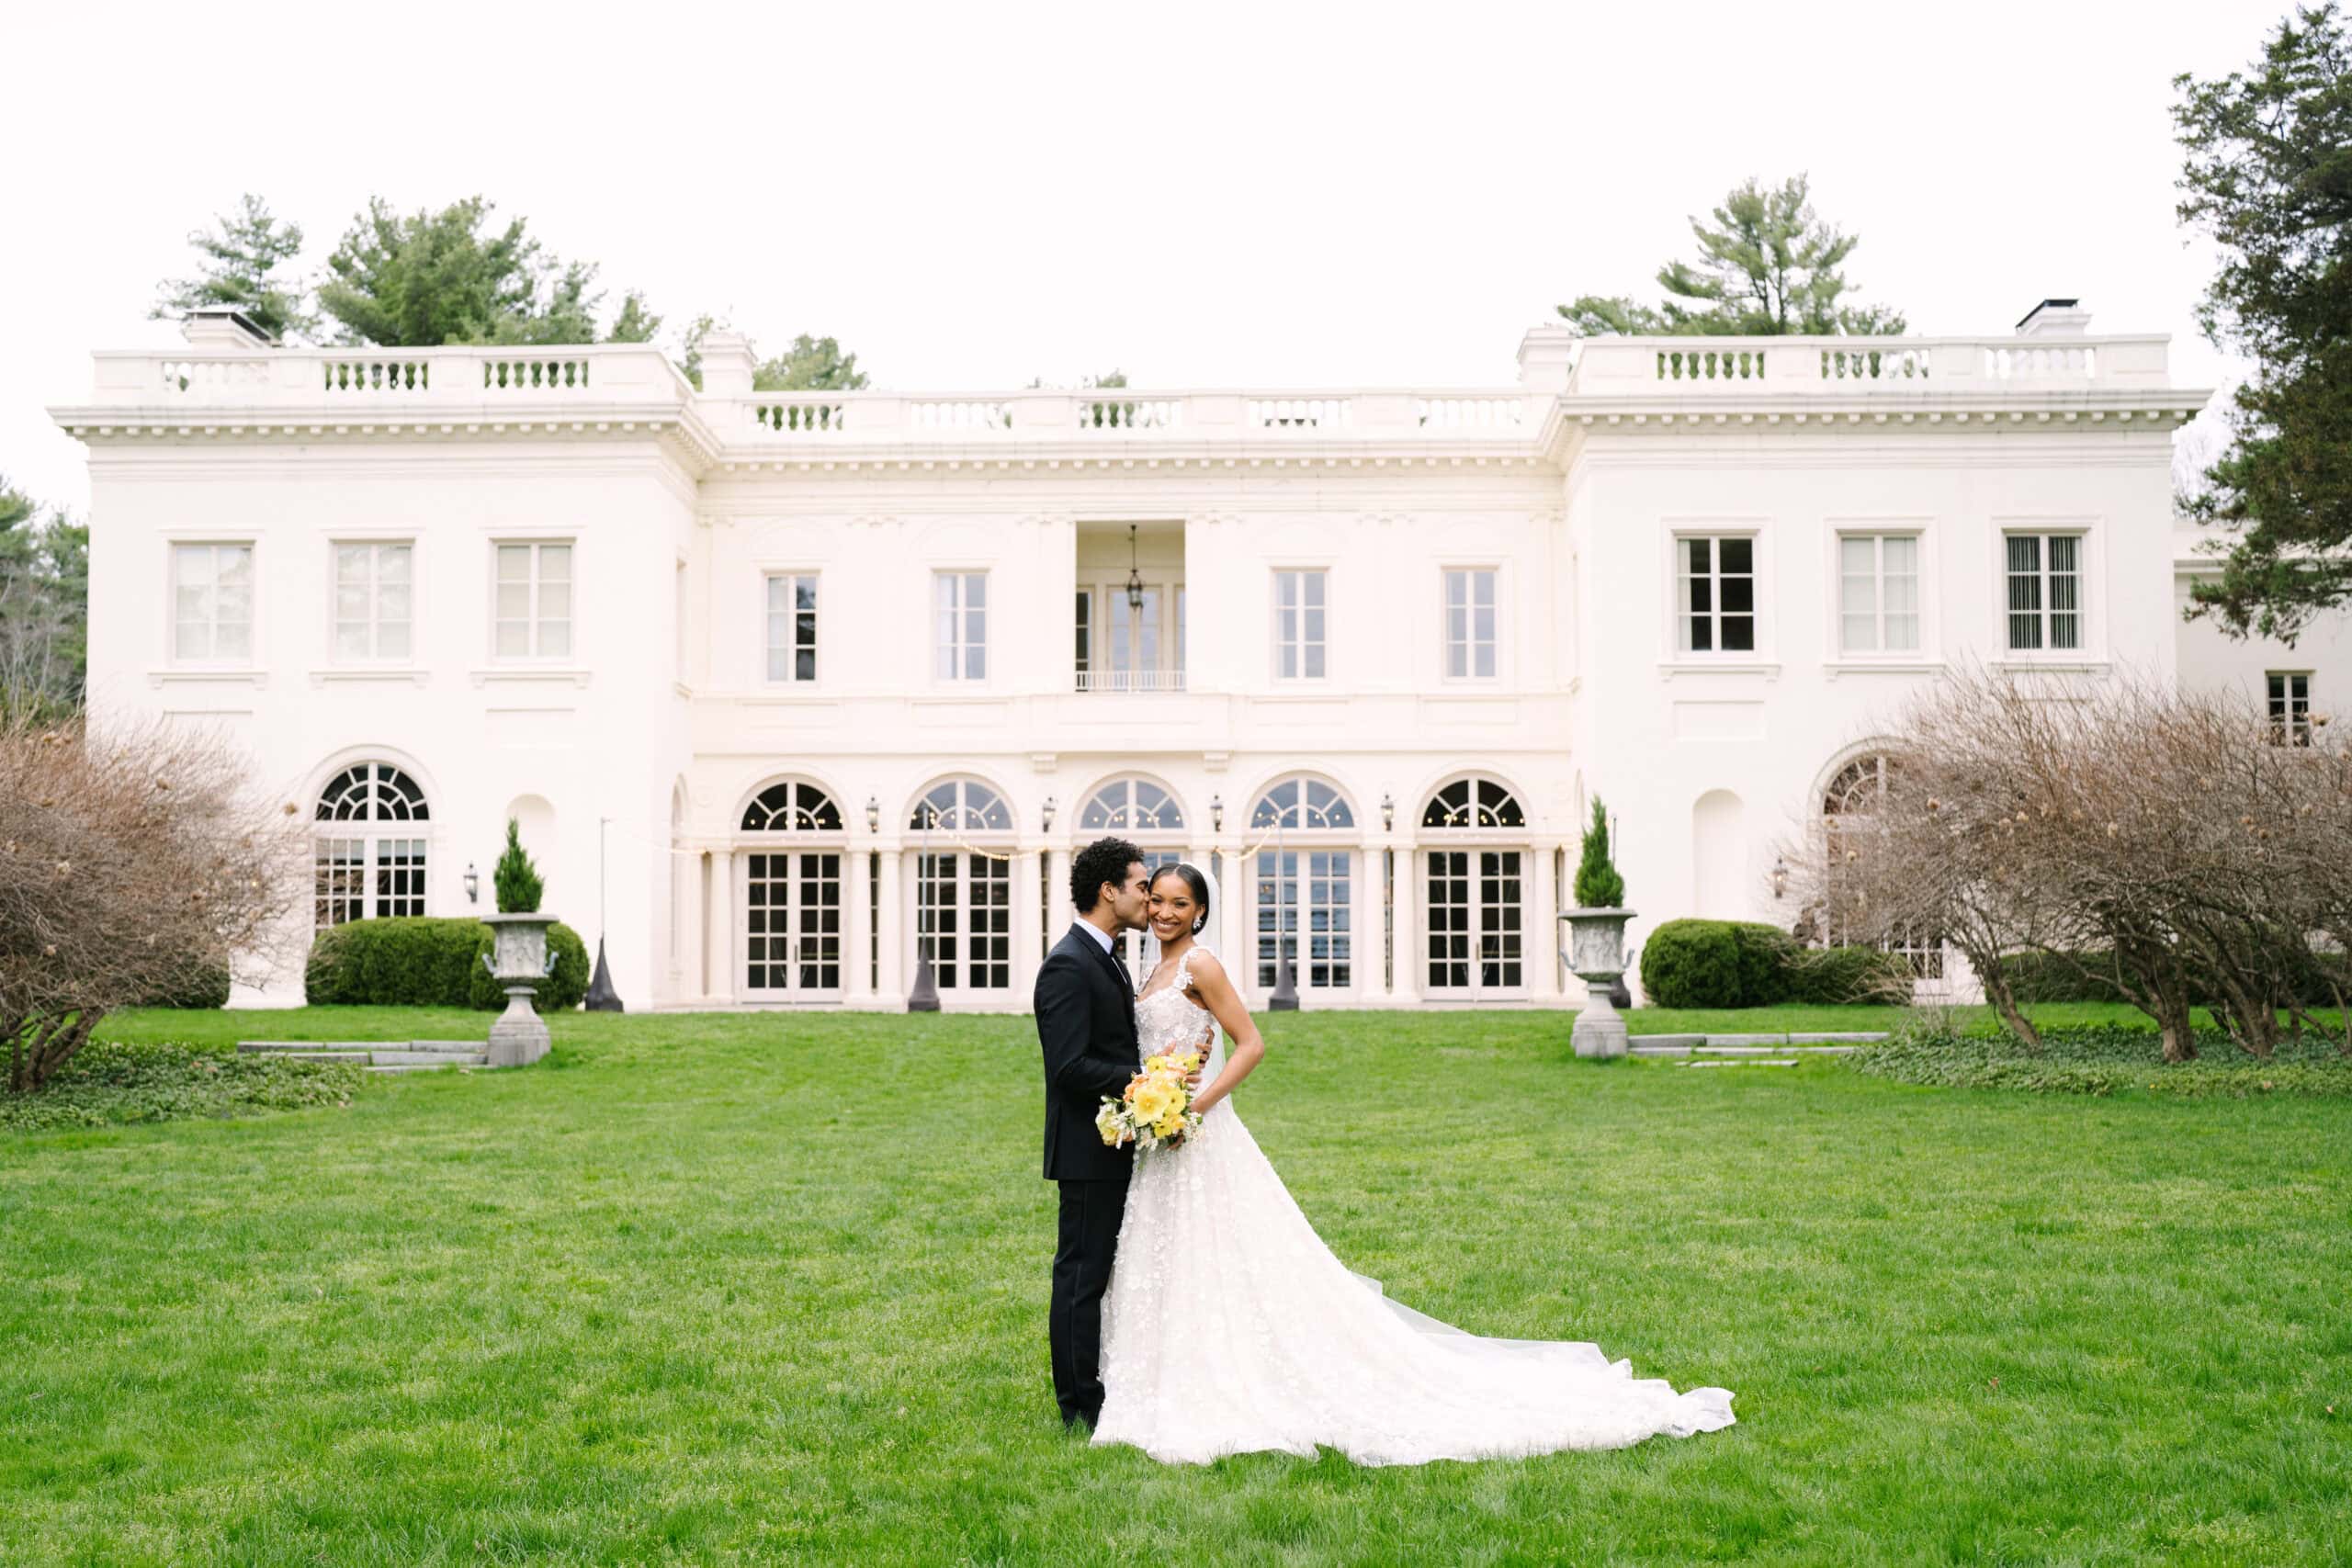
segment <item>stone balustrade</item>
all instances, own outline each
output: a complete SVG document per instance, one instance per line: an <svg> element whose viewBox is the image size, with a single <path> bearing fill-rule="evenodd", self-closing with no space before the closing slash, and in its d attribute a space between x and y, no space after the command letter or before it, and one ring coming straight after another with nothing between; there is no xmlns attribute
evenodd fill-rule
<svg viewBox="0 0 2352 1568"><path fill-rule="evenodd" d="M1705 339L1593 339L1582 344L1566 389L1566 398L1775 393L1849 396L1858 394L2154 389L2167 387L2166 339L2160 335L2026 338L2008 336L1916 338L1785 337Z"/></svg>

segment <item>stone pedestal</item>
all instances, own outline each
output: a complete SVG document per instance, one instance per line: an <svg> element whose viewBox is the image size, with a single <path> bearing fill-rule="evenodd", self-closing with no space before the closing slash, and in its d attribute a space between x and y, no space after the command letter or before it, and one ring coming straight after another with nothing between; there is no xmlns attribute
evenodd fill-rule
<svg viewBox="0 0 2352 1568"><path fill-rule="evenodd" d="M1637 912L1622 908L1579 908L1562 912L1560 919L1568 925L1569 943L1565 954L1568 968L1587 983L1589 997L1585 1007L1578 1012L1572 1032L1572 1048L1579 1057L1621 1057L1627 1055L1630 1032L1609 996L1610 990L1623 973L1624 929Z"/></svg>
<svg viewBox="0 0 2352 1568"><path fill-rule="evenodd" d="M493 1067L528 1066L548 1055L550 1032L534 1007L534 993L552 969L547 943L547 931L556 922L554 917L534 913L492 915L481 918L495 933L492 959L487 961L493 978L504 988L508 1000L505 1011L493 1022L489 1034L487 1065Z"/></svg>

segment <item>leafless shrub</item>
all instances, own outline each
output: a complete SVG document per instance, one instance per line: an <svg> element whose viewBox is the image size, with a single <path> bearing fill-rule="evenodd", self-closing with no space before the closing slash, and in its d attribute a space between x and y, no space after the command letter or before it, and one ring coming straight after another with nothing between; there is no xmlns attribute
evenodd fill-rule
<svg viewBox="0 0 2352 1568"><path fill-rule="evenodd" d="M42 727L20 718L0 723L0 1039L7 1043L10 1090L37 1090L75 1053L107 1012L182 987L196 965L226 964L251 978L269 967L274 939L300 896L301 825L249 790L243 756L217 739L161 728L99 736L76 726Z"/></svg>
<svg viewBox="0 0 2352 1568"><path fill-rule="evenodd" d="M2210 1005L2245 1051L2267 1058L2278 1040L2282 1010L2298 1028L2321 1026L2314 997L2346 1002L2345 957L2352 923L2352 755L2322 721L2308 744L2290 744L2226 694L2183 694L2130 676L2083 688L1970 670L1921 694L1895 724L1871 808L1828 823L1790 853L1805 906L1842 940L1889 942L1907 932L1938 932L1966 958L2007 1025L2030 1046L2040 1038L2018 1005L2004 958L2030 949L2097 975L2157 1022L2166 1061L2193 1057L2192 1005Z"/></svg>

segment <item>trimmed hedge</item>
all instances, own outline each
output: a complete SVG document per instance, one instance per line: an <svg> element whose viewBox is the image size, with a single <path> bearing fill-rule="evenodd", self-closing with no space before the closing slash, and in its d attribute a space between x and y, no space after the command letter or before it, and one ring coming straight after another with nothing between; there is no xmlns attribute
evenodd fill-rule
<svg viewBox="0 0 2352 1568"><path fill-rule="evenodd" d="M351 921L320 932L305 966L305 999L312 1005L432 1006L503 1008L504 996L480 962L492 949L493 929L473 919L390 918ZM564 1010L579 1004L590 979L584 944L575 931L560 922L549 928L548 942L557 964L535 1000L539 1011Z"/></svg>
<svg viewBox="0 0 2352 1568"><path fill-rule="evenodd" d="M1650 934L1640 953L1640 974L1650 1004L1680 1010L1765 1007L1794 1002L1834 1005L1864 1000L1907 1000L1907 990L1888 983L1909 975L1905 959L1871 947L1804 948L1779 928L1764 923L1679 919L1664 923Z"/></svg>

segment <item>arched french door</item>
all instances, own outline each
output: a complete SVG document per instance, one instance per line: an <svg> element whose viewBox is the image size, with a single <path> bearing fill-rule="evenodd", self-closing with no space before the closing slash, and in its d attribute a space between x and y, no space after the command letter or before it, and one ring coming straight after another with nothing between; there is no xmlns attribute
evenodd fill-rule
<svg viewBox="0 0 2352 1568"><path fill-rule="evenodd" d="M1278 781L1256 801L1250 818L1255 920L1252 964L1258 995L1273 992L1286 963L1298 991L1336 997L1352 994L1357 983L1356 877L1360 835L1351 806L1335 787L1320 779L1300 775Z"/></svg>
<svg viewBox="0 0 2352 1568"><path fill-rule="evenodd" d="M1012 858L1015 849L1014 822L1009 807L998 792L979 780L947 779L931 787L915 802L907 825L914 845L915 959L929 962L933 983L943 1000L983 1005L1002 1003L1012 993Z"/></svg>
<svg viewBox="0 0 2352 1568"><path fill-rule="evenodd" d="M1079 816L1076 839L1080 844L1109 834L1127 838L1142 851L1146 866L1152 872L1186 859L1185 819L1181 804L1168 788L1147 777L1131 776L1109 780L1090 795ZM1122 933L1123 955L1140 985L1157 960L1157 944L1145 931Z"/></svg>
<svg viewBox="0 0 2352 1568"><path fill-rule="evenodd" d="M1871 753L1857 757L1838 771L1824 786L1820 805L1825 847L1824 863L1833 877L1841 860L1840 839L1871 831L1871 818L1877 812L1900 764L1884 754ZM1901 931L1878 945L1901 955L1910 966L1917 991L1930 996L1944 989L1949 982L1946 946L1939 931ZM1833 918L1820 935L1834 945L1846 940Z"/></svg>
<svg viewBox="0 0 2352 1568"><path fill-rule="evenodd" d="M1425 941L1423 987L1430 999L1488 999L1525 996L1527 989L1525 931L1532 864L1523 810L1510 788L1491 778L1474 775L1452 781L1426 802L1419 825L1428 847L1421 852Z"/></svg>
<svg viewBox="0 0 2352 1568"><path fill-rule="evenodd" d="M764 788L747 806L738 829L742 867L742 987L746 1000L799 1002L833 1000L842 995L845 957L842 877L848 834L838 804L820 785L787 780Z"/></svg>
<svg viewBox="0 0 2352 1568"><path fill-rule="evenodd" d="M321 929L361 919L425 915L427 908L427 859L430 811L424 791L407 773L387 761L361 761L344 769L328 781L316 804L314 846L314 922Z"/></svg>

